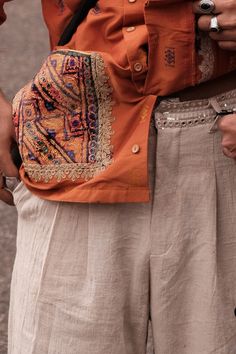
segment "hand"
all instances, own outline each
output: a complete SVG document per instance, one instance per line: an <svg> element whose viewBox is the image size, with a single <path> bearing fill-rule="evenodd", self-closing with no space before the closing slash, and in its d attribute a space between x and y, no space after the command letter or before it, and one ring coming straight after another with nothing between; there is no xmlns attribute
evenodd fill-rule
<svg viewBox="0 0 236 354"><path fill-rule="evenodd" d="M0 91L0 200L12 205L13 203L12 196L10 192L4 189L5 185L4 184L4 176L14 177L18 177L18 171L13 162L11 158L11 148L12 144L15 139L14 129L12 121L12 109L11 105L5 98Z"/></svg>
<svg viewBox="0 0 236 354"><path fill-rule="evenodd" d="M218 42L219 47L226 50L231 50L236 51L236 0L213 0L215 5L215 9L213 15L203 15L199 7L199 1L194 1L193 6L194 12L201 15L198 20L198 26L201 31L209 32L209 36L214 40ZM218 24L223 31L216 33L209 31L210 25L210 20L215 15L217 15Z"/></svg>
<svg viewBox="0 0 236 354"><path fill-rule="evenodd" d="M12 193L6 189L5 188L5 181L3 176L0 170L0 200L9 205L14 205L14 202Z"/></svg>
<svg viewBox="0 0 236 354"><path fill-rule="evenodd" d="M236 159L236 114L231 114L233 115L228 115L222 118L218 121L218 127L222 134L222 140L221 142L222 146L222 150L225 155L226 156L230 158Z"/></svg>

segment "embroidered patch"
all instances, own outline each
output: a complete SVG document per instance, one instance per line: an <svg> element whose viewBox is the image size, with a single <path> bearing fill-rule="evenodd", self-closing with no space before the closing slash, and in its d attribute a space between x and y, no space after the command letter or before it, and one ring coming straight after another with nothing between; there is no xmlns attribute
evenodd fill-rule
<svg viewBox="0 0 236 354"><path fill-rule="evenodd" d="M175 48L166 48L165 51L165 62L167 66L169 66L174 67L175 65Z"/></svg>
<svg viewBox="0 0 236 354"><path fill-rule="evenodd" d="M106 168L112 161L112 148L111 144L112 126L112 92L105 69L105 65L101 56L96 53L85 53L73 51L57 50L50 55L33 81L20 91L16 96L13 103L14 121L24 167L25 171L32 180L48 182L55 177L57 181L68 179L73 181L80 179L88 180Z"/></svg>

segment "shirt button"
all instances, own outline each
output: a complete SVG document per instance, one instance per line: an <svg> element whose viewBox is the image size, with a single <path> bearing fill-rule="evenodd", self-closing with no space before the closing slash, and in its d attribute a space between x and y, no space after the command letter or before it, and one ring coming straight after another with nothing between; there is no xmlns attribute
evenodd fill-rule
<svg viewBox="0 0 236 354"><path fill-rule="evenodd" d="M125 30L128 32L132 32L137 28L133 26L129 27Z"/></svg>
<svg viewBox="0 0 236 354"><path fill-rule="evenodd" d="M139 153L140 149L140 146L138 144L134 144L132 147L132 153L135 154Z"/></svg>
<svg viewBox="0 0 236 354"><path fill-rule="evenodd" d="M134 3L138 0L128 0L129 3Z"/></svg>
<svg viewBox="0 0 236 354"><path fill-rule="evenodd" d="M140 63L135 63L134 66L134 70L137 72L141 72L143 68L143 65Z"/></svg>

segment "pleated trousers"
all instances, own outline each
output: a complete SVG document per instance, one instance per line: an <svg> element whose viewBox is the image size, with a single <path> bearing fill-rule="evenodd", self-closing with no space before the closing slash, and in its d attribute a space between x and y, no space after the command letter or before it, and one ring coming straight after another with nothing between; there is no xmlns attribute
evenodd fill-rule
<svg viewBox="0 0 236 354"><path fill-rule="evenodd" d="M150 203L110 204L80 204L51 202L40 199L29 192L21 182L13 192L19 217L18 224L17 251L12 278L9 320L9 345L8 354L207 354L236 354L236 162L224 156L221 149L221 134L218 130L209 133L216 115L215 109L209 100L181 102L177 99L168 99L161 102L155 110L149 138L149 168L151 191ZM222 108L236 107L236 90L214 97ZM149 334L152 339L147 343L149 322Z"/></svg>

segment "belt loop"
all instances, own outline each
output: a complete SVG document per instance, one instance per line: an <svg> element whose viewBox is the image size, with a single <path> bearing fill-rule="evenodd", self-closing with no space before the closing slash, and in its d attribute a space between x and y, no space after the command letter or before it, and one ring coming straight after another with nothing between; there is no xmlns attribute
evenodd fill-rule
<svg viewBox="0 0 236 354"><path fill-rule="evenodd" d="M216 98L214 97L209 99L209 103L215 111L216 113L215 119L212 126L211 127L209 131L209 133L213 133L218 130L217 129L216 125L219 119L222 118L227 115L234 114L236 111L236 109L235 108L231 109L222 109L219 104Z"/></svg>
<svg viewBox="0 0 236 354"><path fill-rule="evenodd" d="M215 112L219 114L222 110L218 102L217 103L217 99L214 97L212 98L210 98L209 101L210 104L215 111Z"/></svg>
<svg viewBox="0 0 236 354"><path fill-rule="evenodd" d="M215 111L216 112L216 116L212 125L210 128L209 132L210 134L215 132L217 131L217 127L216 126L218 121L221 116L220 117L221 108L215 97L209 99L209 103Z"/></svg>

